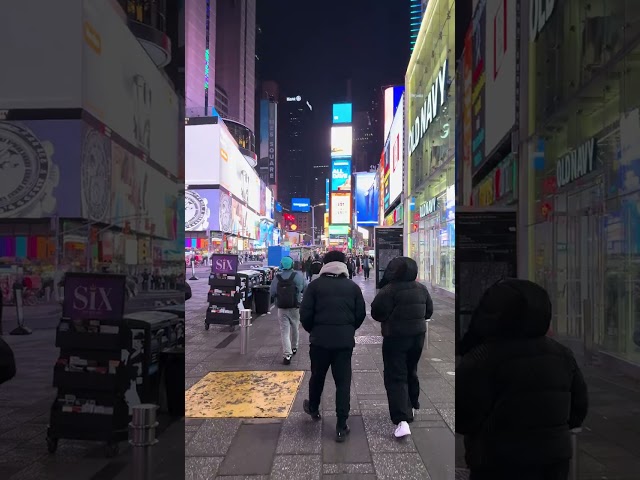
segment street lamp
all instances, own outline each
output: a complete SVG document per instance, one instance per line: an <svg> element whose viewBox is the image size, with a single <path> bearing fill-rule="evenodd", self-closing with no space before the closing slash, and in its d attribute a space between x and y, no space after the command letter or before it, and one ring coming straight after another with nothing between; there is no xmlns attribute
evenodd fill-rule
<svg viewBox="0 0 640 480"><path fill-rule="evenodd" d="M326 205L326 203L321 203L319 204L310 206L312 214L312 244L315 248L316 241L315 230L315 207L327 206Z"/></svg>

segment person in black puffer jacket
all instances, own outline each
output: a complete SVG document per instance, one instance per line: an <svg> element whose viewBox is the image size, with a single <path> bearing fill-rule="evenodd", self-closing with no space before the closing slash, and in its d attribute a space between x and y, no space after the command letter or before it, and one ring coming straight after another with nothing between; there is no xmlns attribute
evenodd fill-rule
<svg viewBox="0 0 640 480"><path fill-rule="evenodd" d="M426 321L433 315L433 303L427 288L416 280L418 271L417 263L409 257L397 257L390 261L380 282L381 289L371 304L371 315L374 320L381 322L383 341L384 381L387 394L391 419L396 426L395 437L402 437L410 434L409 424L413 421L414 416L413 409L419 409L419 380L417 374L417 367L425 343Z"/></svg>
<svg viewBox="0 0 640 480"><path fill-rule="evenodd" d="M521 480L567 480L572 453L570 429L581 427L588 410L588 396L586 384L572 352L567 348L546 336L551 322L552 308L548 293L540 286L527 280L507 279L495 284L486 291L473 314L468 331L457 349L462 358L456 370L456 432L464 436L466 460L473 480L491 479L498 480L517 478Z"/></svg>
<svg viewBox="0 0 640 480"><path fill-rule="evenodd" d="M311 282L305 291L300 309L300 320L303 327L310 335L311 377L309 383L309 399L303 402L303 408L315 421L320 419L319 406L327 372L330 366L336 386L336 441L343 442L349 432L347 424L350 409L351 361L355 340L355 332L362 324L366 316L365 302L360 287L348 278L349 273L346 264L345 254L338 251L331 251L326 254L323 260L324 264L320 273L320 277Z"/></svg>

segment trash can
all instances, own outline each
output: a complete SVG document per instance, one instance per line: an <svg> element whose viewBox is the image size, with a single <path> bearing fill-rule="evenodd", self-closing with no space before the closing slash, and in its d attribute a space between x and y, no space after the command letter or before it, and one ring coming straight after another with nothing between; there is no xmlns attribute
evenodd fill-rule
<svg viewBox="0 0 640 480"><path fill-rule="evenodd" d="M256 314L260 315L269 313L270 307L270 287L266 285L261 285L253 288L253 294L255 310Z"/></svg>
<svg viewBox="0 0 640 480"><path fill-rule="evenodd" d="M185 370L185 351L184 347L174 347L166 349L161 352L161 363L163 370L168 414L175 417L183 417L185 414L184 374Z"/></svg>

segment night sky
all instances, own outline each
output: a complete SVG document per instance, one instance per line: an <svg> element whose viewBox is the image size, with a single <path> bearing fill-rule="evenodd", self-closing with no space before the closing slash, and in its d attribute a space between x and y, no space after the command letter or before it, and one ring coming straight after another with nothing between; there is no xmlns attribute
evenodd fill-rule
<svg viewBox="0 0 640 480"><path fill-rule="evenodd" d="M367 109L367 103L374 88L392 84L403 84L410 53L409 46L409 0L327 0L319 2L292 2L288 0L257 0L257 22L262 31L256 41L258 80L274 80L279 84L281 96L303 95L313 106L321 145L328 134L331 121L331 104L345 100L347 92L347 79L352 79L352 99L355 111Z"/></svg>

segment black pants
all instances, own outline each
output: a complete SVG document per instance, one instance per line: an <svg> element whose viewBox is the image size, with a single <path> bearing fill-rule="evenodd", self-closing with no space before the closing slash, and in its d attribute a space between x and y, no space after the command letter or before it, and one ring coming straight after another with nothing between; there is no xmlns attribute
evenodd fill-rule
<svg viewBox="0 0 640 480"><path fill-rule="evenodd" d="M402 421L413 422L412 408L419 409L419 394L420 390L417 372L417 367L424 346L425 334L403 337L386 337L383 341L384 381L388 399L391 420L396 425Z"/></svg>
<svg viewBox="0 0 640 480"><path fill-rule="evenodd" d="M525 467L515 467L503 470L483 470L481 471L471 470L470 475L470 480L512 480L516 478L519 480L568 480L570 468L570 463L568 460L555 465L537 468Z"/></svg>
<svg viewBox="0 0 640 480"><path fill-rule="evenodd" d="M364 279L368 279L369 277L370 272L370 268L365 268L363 269L364 271Z"/></svg>
<svg viewBox="0 0 640 480"><path fill-rule="evenodd" d="M335 350L327 349L314 345L310 345L311 375L309 383L309 404L311 410L316 411L319 409L322 393L324 387L326 375L330 366L336 387L336 413L338 425L344 426L349 415L350 407L350 391L352 372L351 366L352 348Z"/></svg>

